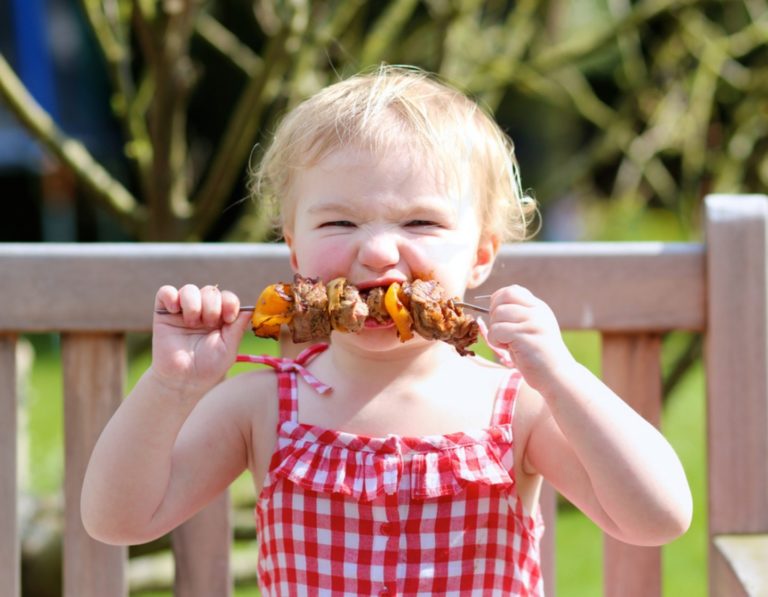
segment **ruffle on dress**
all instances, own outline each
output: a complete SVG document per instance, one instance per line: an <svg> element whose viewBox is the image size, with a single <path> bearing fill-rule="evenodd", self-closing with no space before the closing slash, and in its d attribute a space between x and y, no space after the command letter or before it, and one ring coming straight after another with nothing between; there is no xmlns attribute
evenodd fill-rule
<svg viewBox="0 0 768 597"><path fill-rule="evenodd" d="M378 438L322 429L290 421L285 421L280 425L277 454L279 459L272 471L273 479L284 478L308 490L343 494L361 500L371 501L383 494L390 495L407 488L413 500L455 495L463 491L467 484L483 484L501 489L512 487L514 482L502 460L512 447L512 425L497 425L477 432L413 438L392 435Z"/></svg>

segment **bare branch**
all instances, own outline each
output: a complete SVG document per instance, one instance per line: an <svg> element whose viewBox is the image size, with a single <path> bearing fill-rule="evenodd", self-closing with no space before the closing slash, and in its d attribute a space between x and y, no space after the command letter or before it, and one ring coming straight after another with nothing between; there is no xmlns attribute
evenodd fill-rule
<svg viewBox="0 0 768 597"><path fill-rule="evenodd" d="M246 45L241 42L233 33L208 13L202 12L199 16L196 23L196 31L209 45L226 57L249 77L255 76L263 66L263 60Z"/></svg>
<svg viewBox="0 0 768 597"><path fill-rule="evenodd" d="M145 111L140 110L142 98L138 98L131 67L132 57L129 35L130 19L121 14L120 6L118 0L112 0L107 4L93 0L81 0L81 5L94 33L105 60L113 91L110 104L113 111L120 121L125 138L126 156L136 168L142 188L145 192L149 184L149 165L151 161L151 145L146 127Z"/></svg>
<svg viewBox="0 0 768 597"><path fill-rule="evenodd" d="M86 148L78 141L64 134L56 125L50 116L27 91L1 53L0 55L0 96L30 133L41 142L65 165L73 171L78 179L96 201L118 217L131 233L136 233L145 220L146 212L129 191L97 162Z"/></svg>
<svg viewBox="0 0 768 597"><path fill-rule="evenodd" d="M547 47L538 54L532 58L532 66L542 72L549 72L557 69L566 64L573 64L576 60L583 59L615 39L619 34L638 27L663 12L674 12L694 3L697 0L646 0L637 6L623 18L615 22L600 24L581 35L573 36L558 44Z"/></svg>
<svg viewBox="0 0 768 597"><path fill-rule="evenodd" d="M271 38L264 60L264 68L254 77L248 81L235 106L212 163L201 185L192 202L194 211L191 221L190 232L191 238L199 240L214 221L226 200L235 180L241 175L243 165L251 149L267 99L265 91L269 83L275 81L282 73L286 65L280 58L285 55L285 43L289 32L285 28Z"/></svg>
<svg viewBox="0 0 768 597"><path fill-rule="evenodd" d="M392 45L395 38L402 30L418 4L417 0L393 0L376 22L367 37L360 54L360 62L362 66L374 65L380 62L385 50Z"/></svg>

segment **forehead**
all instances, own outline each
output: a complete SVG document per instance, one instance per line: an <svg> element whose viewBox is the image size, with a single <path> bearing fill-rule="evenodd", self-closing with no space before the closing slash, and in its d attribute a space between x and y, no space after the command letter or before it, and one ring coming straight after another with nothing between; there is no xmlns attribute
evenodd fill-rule
<svg viewBox="0 0 768 597"><path fill-rule="evenodd" d="M371 200L372 204L390 208L402 208L404 202L454 210L459 209L463 205L474 205L475 200L468 174L461 176L453 172L446 172L437 161L428 158L404 144L384 151L373 151L353 146L347 146L335 149L321 158L301 167L296 168L286 197L284 214L286 224L290 224L294 218L296 209L317 209L317 203L343 205L344 201L361 200Z"/></svg>

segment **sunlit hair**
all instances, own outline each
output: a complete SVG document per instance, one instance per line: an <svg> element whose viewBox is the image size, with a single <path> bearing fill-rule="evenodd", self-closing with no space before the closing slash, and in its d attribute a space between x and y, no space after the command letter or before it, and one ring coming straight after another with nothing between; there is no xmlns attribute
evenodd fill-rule
<svg viewBox="0 0 768 597"><path fill-rule="evenodd" d="M536 202L522 192L513 143L489 116L473 101L457 90L438 81L432 76L418 69L386 66L371 73L358 75L327 87L294 108L281 122L259 165L252 174L251 188L256 197L268 205L279 208L283 225L290 229L294 217L291 199L291 183L297 169L310 167L340 147L351 146L371 151L376 155L386 156L387 150L407 146L419 167L429 167L432 173L447 184L469 183L478 210L483 234L493 234L501 241L516 241L526 238L529 225L536 212Z"/></svg>

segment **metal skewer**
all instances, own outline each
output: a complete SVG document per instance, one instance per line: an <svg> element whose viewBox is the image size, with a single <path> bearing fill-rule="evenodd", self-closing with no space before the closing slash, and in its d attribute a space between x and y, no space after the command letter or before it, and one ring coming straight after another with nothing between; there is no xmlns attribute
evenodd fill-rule
<svg viewBox="0 0 768 597"><path fill-rule="evenodd" d="M488 308L464 302L454 301L455 305L474 310L479 312L486 313L490 313ZM256 306L252 305L245 305L240 307L240 311L254 311ZM173 314L168 310L164 308L159 308L155 310L155 314ZM181 312L175 313L180 314Z"/></svg>
<svg viewBox="0 0 768 597"><path fill-rule="evenodd" d="M167 308L159 308L154 310L156 314L181 314L181 311L174 313L170 312ZM239 311L254 311L256 306L252 305L246 305L240 307Z"/></svg>
<svg viewBox="0 0 768 597"><path fill-rule="evenodd" d="M487 314L490 312L489 308L476 305L470 303L455 301L454 302L455 305L473 310Z"/></svg>

